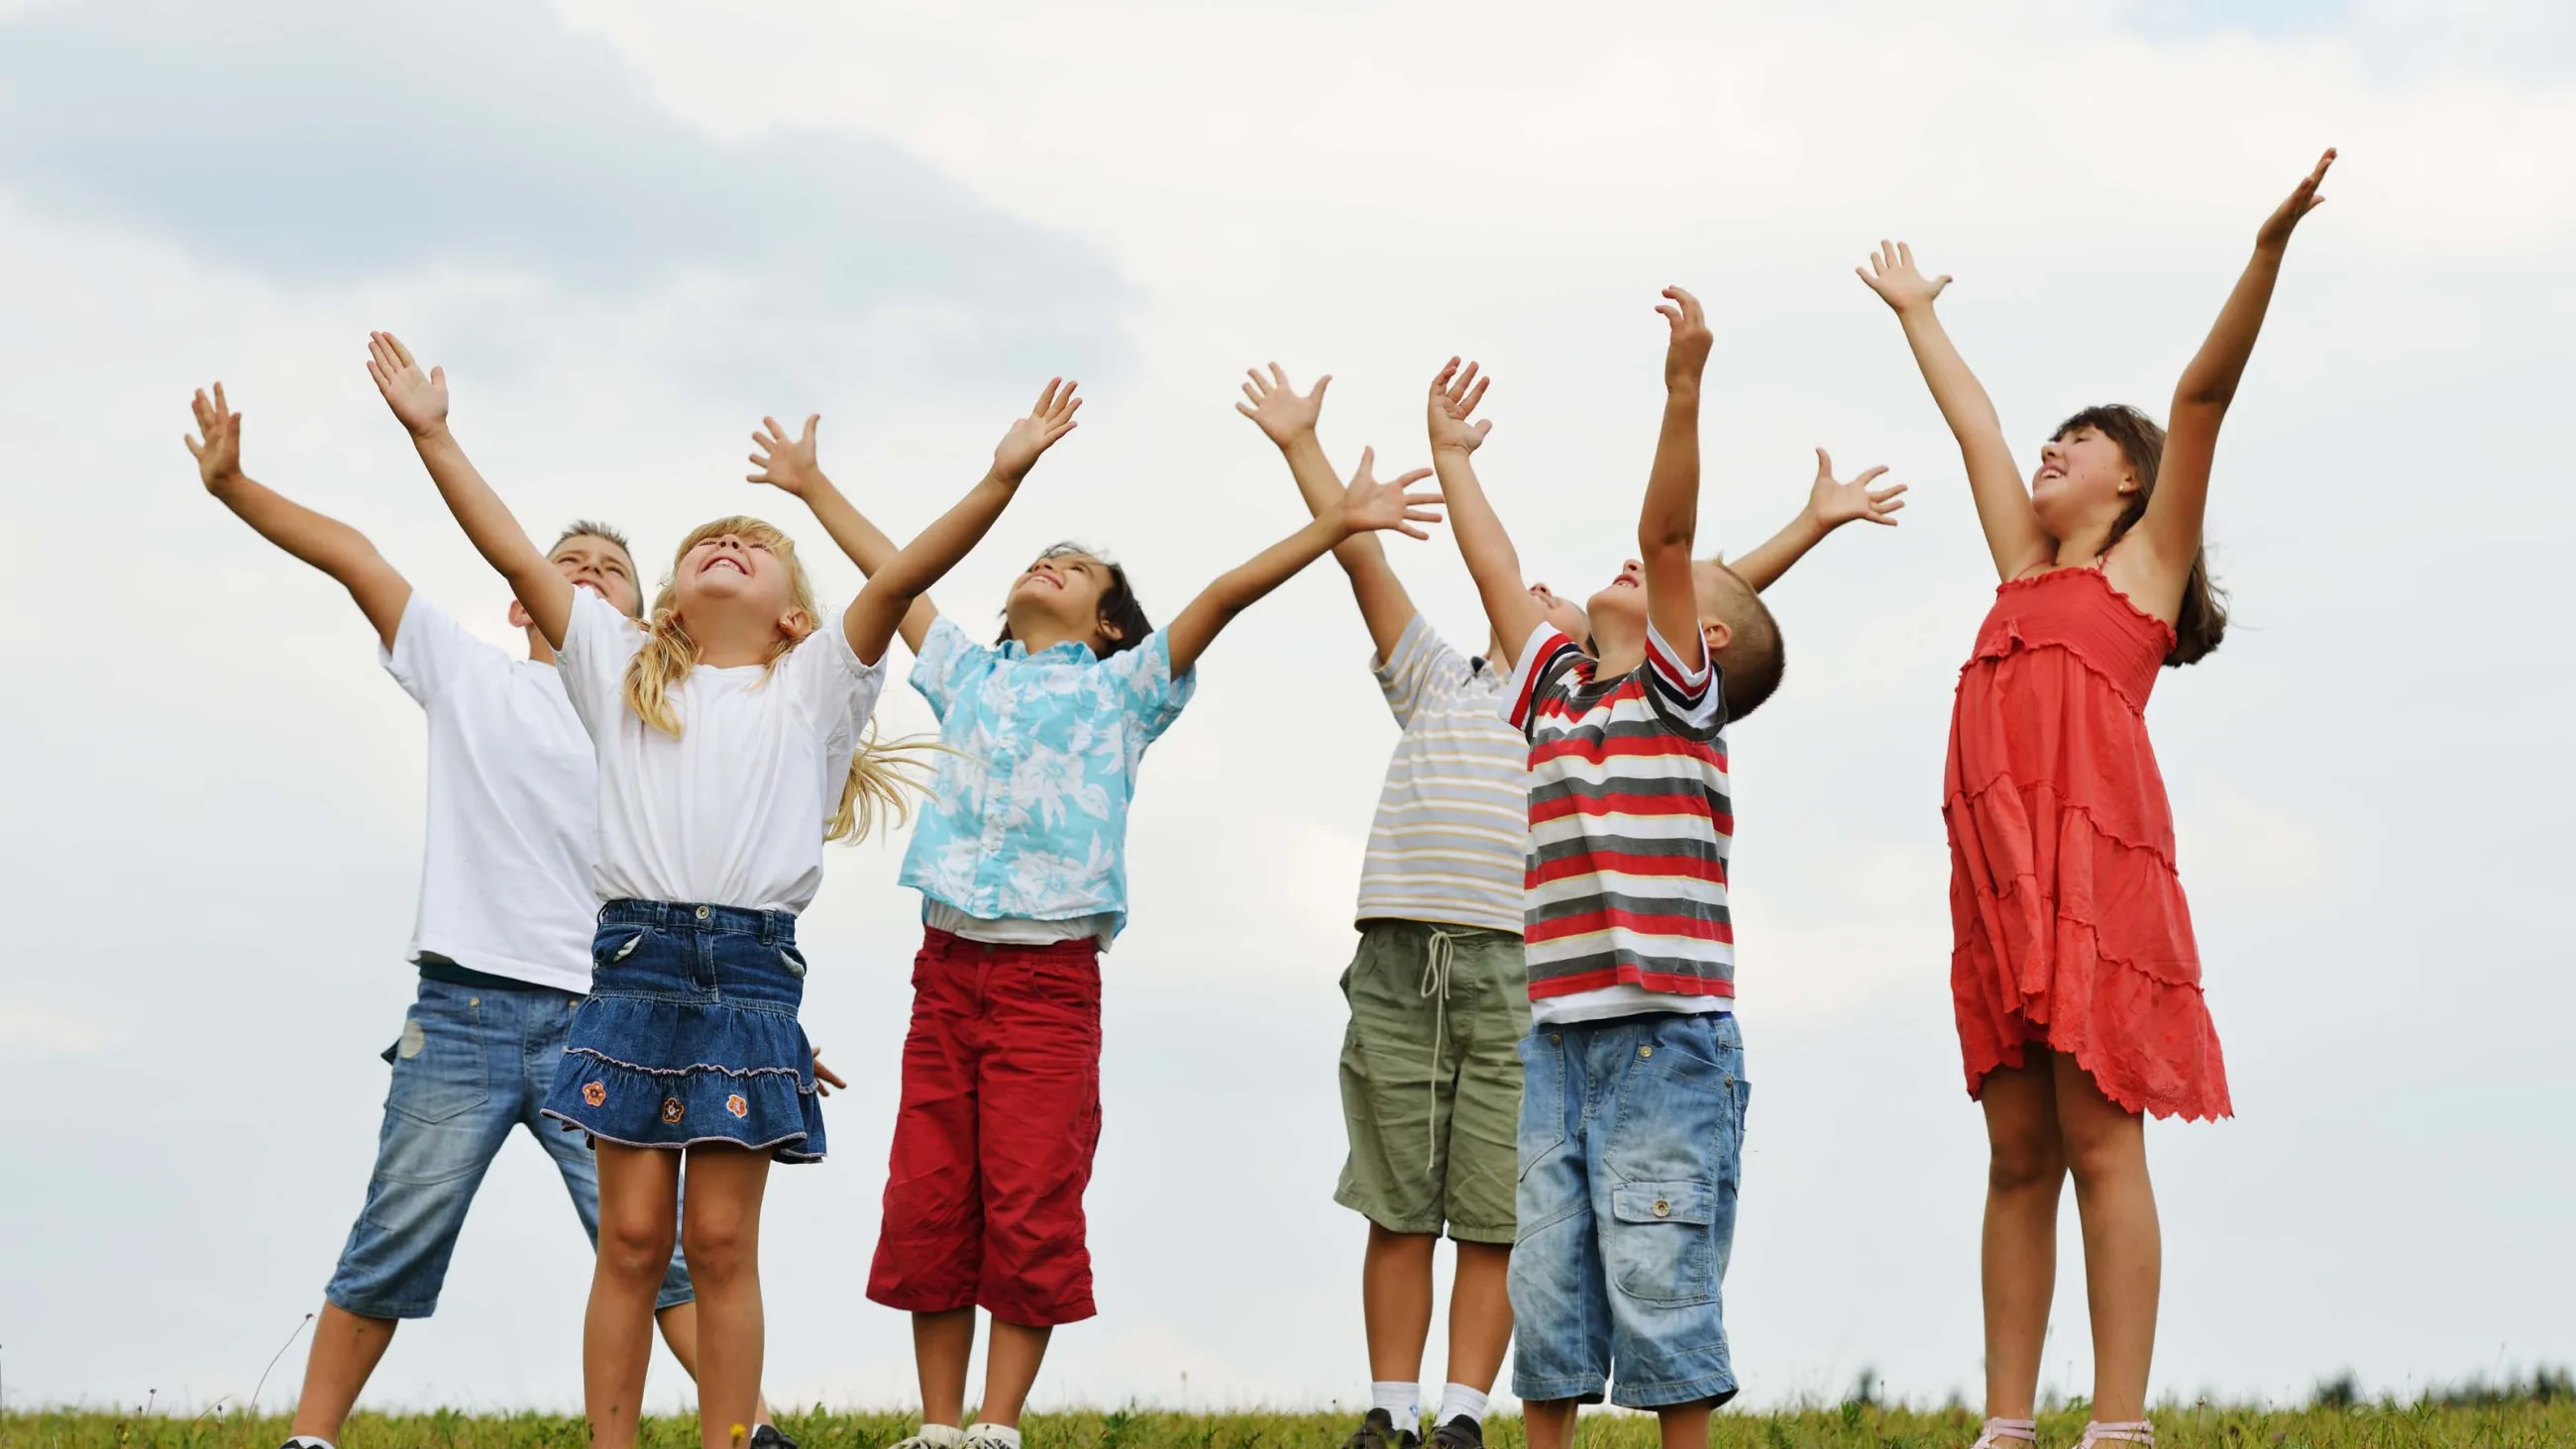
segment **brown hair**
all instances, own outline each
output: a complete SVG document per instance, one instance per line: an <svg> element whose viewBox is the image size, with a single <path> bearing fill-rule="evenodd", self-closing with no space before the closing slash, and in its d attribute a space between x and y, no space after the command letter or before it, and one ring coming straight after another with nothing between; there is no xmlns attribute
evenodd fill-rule
<svg viewBox="0 0 2576 1449"><path fill-rule="evenodd" d="M1732 636L1721 657L1711 660L1719 668L1726 719L1731 722L1747 717L1775 694L1785 676L1785 645L1776 619L1753 585L1719 557L1695 561L1723 579L1706 602L1715 605L1709 612L1728 624Z"/></svg>
<svg viewBox="0 0 2576 1449"><path fill-rule="evenodd" d="M761 520L737 516L715 520L690 532L677 551L673 576L666 577L645 620L646 640L629 664L624 693L626 703L646 725L677 739L682 726L668 690L687 679L697 664L698 648L675 613L677 563L702 541L729 533L760 544L789 568L793 607L808 619L807 633L791 636L782 631L763 667L771 671L817 627L839 627L835 621L816 622L819 612L809 578L788 536ZM937 746L915 739L880 743L872 720L851 760L835 813L822 823L824 840L858 840L889 818L898 826L909 818L910 791L926 792L924 756Z"/></svg>
<svg viewBox="0 0 2576 1449"><path fill-rule="evenodd" d="M2142 518L2156 487L2166 431L2141 411L2125 405L2109 404L2084 408L2064 422L2052 437L2059 439L2088 427L2111 439L2140 479L2139 489L2112 528L2103 548L2106 553ZM2195 663L2219 646L2228 622L2225 593L2213 581L2208 570L2205 545L2195 550L2174 627L2175 643L2163 662L2170 668Z"/></svg>

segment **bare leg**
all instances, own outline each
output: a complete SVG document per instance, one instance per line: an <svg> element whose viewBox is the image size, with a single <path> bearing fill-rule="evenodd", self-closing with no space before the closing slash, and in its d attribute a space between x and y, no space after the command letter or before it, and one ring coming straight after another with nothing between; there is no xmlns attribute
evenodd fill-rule
<svg viewBox="0 0 2576 1449"><path fill-rule="evenodd" d="M1513 1313L1508 1293L1510 1244L1456 1243L1456 1268L1450 1310L1447 1381L1490 1392L1513 1332Z"/></svg>
<svg viewBox="0 0 2576 1449"><path fill-rule="evenodd" d="M923 1406L923 1423L964 1427L964 1395L973 1344L976 1310L971 1306L934 1313L915 1312L912 1316L917 1372Z"/></svg>
<svg viewBox="0 0 2576 1449"><path fill-rule="evenodd" d="M771 1160L767 1153L728 1145L700 1145L687 1150L687 1207L681 1218L682 1248L696 1289L700 1337L699 1408L703 1449L728 1449L755 1421L765 1344L765 1323L759 1271L760 1214Z"/></svg>
<svg viewBox="0 0 2576 1449"><path fill-rule="evenodd" d="M1578 1407L1578 1401L1567 1399L1541 1402L1523 1402L1526 1449L1569 1449L1573 1439Z"/></svg>
<svg viewBox="0 0 2576 1449"><path fill-rule="evenodd" d="M2161 1257L2160 1228L2144 1149L2143 1118L2109 1101L2071 1057L2056 1059L2056 1095L2067 1160L2072 1168L2082 1229L2095 1364L2092 1418L2105 1423L2143 1420L2158 1310Z"/></svg>
<svg viewBox="0 0 2576 1449"><path fill-rule="evenodd" d="M338 1442L346 1418L360 1392L385 1353L399 1321L354 1315L326 1301L315 1323L304 1380L290 1433Z"/></svg>
<svg viewBox="0 0 2576 1449"><path fill-rule="evenodd" d="M1396 1233L1371 1222L1364 1256L1362 1291L1365 1338L1373 1381L1418 1383L1434 1307L1433 1272L1437 1235Z"/></svg>
<svg viewBox="0 0 2576 1449"><path fill-rule="evenodd" d="M698 1338L696 1305L692 1300L657 1311L656 1317L664 1340L675 1359L694 1382L698 1375ZM772 1422L771 1411L763 1396L756 1403L754 1424Z"/></svg>
<svg viewBox="0 0 2576 1449"><path fill-rule="evenodd" d="M980 1421L1007 1427L1017 1427L1028 1395L1041 1366L1051 1335L1051 1327L1011 1324L995 1316L989 1323L986 1389L976 1417Z"/></svg>
<svg viewBox="0 0 2576 1449"><path fill-rule="evenodd" d="M583 1351L585 1403L595 1449L629 1449L635 1439L652 1340L653 1306L670 1259L677 1228L680 1162L679 1152L628 1147L603 1141L597 1144L600 1222L593 1281L585 1320Z"/></svg>
<svg viewBox="0 0 2576 1449"><path fill-rule="evenodd" d="M2066 1164L2060 1136L2050 1052L2034 1044L2023 1067L1998 1069L1985 1077L1980 1096L1990 1136L1989 1190L1983 1227L1982 1276L1985 1322L1986 1414L2014 1420L2031 1417L2055 1281L2057 1220Z"/></svg>
<svg viewBox="0 0 2576 1449"><path fill-rule="evenodd" d="M1658 1409L1660 1449L1708 1449L1713 1402L1706 1400Z"/></svg>

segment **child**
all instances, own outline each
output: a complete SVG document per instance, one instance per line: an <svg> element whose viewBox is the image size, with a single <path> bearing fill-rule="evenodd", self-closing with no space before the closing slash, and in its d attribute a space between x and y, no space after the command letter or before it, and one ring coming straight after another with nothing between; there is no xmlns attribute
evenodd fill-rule
<svg viewBox="0 0 2576 1449"><path fill-rule="evenodd" d="M554 650L515 601L508 618L528 636L524 661L479 640L423 597L355 530L278 495L241 472L240 423L220 383L193 398L199 437L186 439L207 491L268 540L346 587L380 640L379 662L424 709L428 726L429 784L421 889L409 957L419 967L416 1000L386 1058L392 1068L375 1169L317 1319L289 1446L329 1449L401 1320L433 1313L458 1236L486 1170L515 1126L525 1126L556 1163L587 1235L598 1239L598 1167L582 1139L538 1128L550 1065L590 979L591 864L597 805L592 750L558 678ZM607 525L583 522L564 530L545 560L567 583L633 615L639 594L625 540ZM683 1368L696 1371L696 1315L686 1269L677 1254L666 1254L653 1303L665 1337Z"/></svg>
<svg viewBox="0 0 2576 1449"><path fill-rule="evenodd" d="M699 1432L708 1449L727 1445L750 1419L764 1341L758 1270L759 1211L770 1161L818 1161L826 1150L813 1053L796 1019L807 965L795 942L795 920L820 887L823 841L862 835L879 812L903 812L902 775L861 737L881 684L883 650L911 598L962 557L1046 448L1072 427L1073 393L1050 384L1035 414L1013 427L976 490L887 565L837 620L823 619L789 540L758 520L727 517L691 532L642 629L570 590L544 563L447 430L444 374L423 375L395 338L376 334L369 368L467 535L506 578L563 661L570 698L594 741L601 781L595 991L577 1014L544 1111L598 1141L605 1231L585 1328L585 1387L594 1445L630 1445L646 1366L644 1265L683 1227L704 1323ZM683 1170L689 1210L678 1222Z"/></svg>
<svg viewBox="0 0 2576 1449"><path fill-rule="evenodd" d="M2082 1222L2096 1366L2085 1444L2154 1442L2144 1411L2160 1277L2160 1236L2144 1152L2142 1114L2214 1119L2232 1113L2220 1047L2206 1007L2185 899L2175 874L2171 813L2141 714L2162 665L2194 663L2218 645L2226 616L2206 571L2201 525L2216 434L2253 348L2288 240L2335 155L2330 149L2259 231L2253 258L2175 391L2169 435L2130 407L2088 407L2056 430L2025 493L1992 404L1942 329L1933 308L1949 277L1924 278L1907 247L1883 245L1861 278L1895 310L1927 383L1960 445L1976 504L2002 583L1957 688L1945 782L1955 946L1951 972L1969 1093L1983 1103L1992 1150L1983 1244L1988 1418L1977 1444L2033 1443L2032 1405L2054 1283L2058 1200L2071 1168Z"/></svg>
<svg viewBox="0 0 2576 1449"><path fill-rule="evenodd" d="M1009 590L999 643L983 647L923 599L903 622L917 659L910 678L940 717L946 753L900 878L924 893L925 940L914 969L915 1000L870 1298L912 1314L925 1424L905 1446L1020 1446L1019 1417L1054 1327L1095 1314L1081 1202L1099 1134L1099 956L1126 919L1125 824L1140 758L1189 701L1197 658L1229 620L1334 546L1361 532L1395 528L1418 538L1437 498L1360 478L1321 518L1212 583L1162 631L1151 627L1120 565L1067 544L1044 552ZM802 496L862 569L881 579L891 546L818 471L811 418L796 440L768 421L751 477ZM979 1422L960 1428L977 1305L993 1316Z"/></svg>
<svg viewBox="0 0 2576 1449"><path fill-rule="evenodd" d="M1694 562L1700 378L1712 343L1697 300L1668 287L1665 414L1637 530L1641 555L1587 603L1593 654L1553 623L1523 585L1514 549L1468 464L1490 424L1468 420L1485 387L1453 360L1431 384L1429 418L1433 452L1460 545L1498 638L1511 648L1506 716L1530 741L1524 947L1534 1026L1520 1047L1525 1070L1518 1134L1517 1236L1508 1280L1520 1337L1514 1376L1531 1449L1566 1449L1579 1403L1600 1401L1615 1368L1615 1403L1657 1410L1666 1449L1705 1445L1710 1411L1735 1393L1719 1298L1731 1239L1746 1097L1741 1040L1732 1013L1732 935L1725 902L1732 821L1722 726L1755 710L1778 684L1784 662L1777 627L1748 581L1716 562Z"/></svg>
<svg viewBox="0 0 2576 1449"><path fill-rule="evenodd" d="M1352 1013L1341 1056L1340 1080L1350 1147L1335 1199L1369 1219L1361 1298L1372 1377L1371 1407L1344 1449L1412 1449L1422 1440L1417 1381L1433 1309L1433 1249L1444 1228L1457 1245L1446 1384L1427 1438L1441 1449L1482 1449L1481 1419L1513 1327L1507 1288L1522 1081L1517 1046L1531 1025L1522 944L1529 742L1503 718L1503 671L1490 662L1513 657L1498 632L1472 660L1445 643L1422 619L1375 538L1358 535L1335 548L1377 651L1371 666L1401 729L1371 832L1358 898L1359 948L1341 983ZM1329 376L1300 396L1275 364L1250 374L1243 411L1280 447L1309 507L1321 515L1343 492L1314 432ZM1904 485L1870 489L1881 468L1843 484L1819 450L1820 473L1801 516L1737 567L1761 589L1825 534L1855 517L1893 525ZM1526 590L1548 622L1569 639L1591 637L1581 609L1539 584ZM1358 477L1370 477L1374 453L1363 451Z"/></svg>

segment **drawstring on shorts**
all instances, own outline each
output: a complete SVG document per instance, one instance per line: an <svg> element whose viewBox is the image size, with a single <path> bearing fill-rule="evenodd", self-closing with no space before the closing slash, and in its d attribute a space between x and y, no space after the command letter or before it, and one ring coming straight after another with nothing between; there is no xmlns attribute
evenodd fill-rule
<svg viewBox="0 0 2576 1449"><path fill-rule="evenodd" d="M1435 1028L1426 1122L1426 1171L1437 1165L1438 1149L1437 1124L1437 1101L1445 1032L1445 1008L1451 985L1455 937L1437 927L1429 930L1424 967L1418 986L1419 997L1435 1000Z"/></svg>

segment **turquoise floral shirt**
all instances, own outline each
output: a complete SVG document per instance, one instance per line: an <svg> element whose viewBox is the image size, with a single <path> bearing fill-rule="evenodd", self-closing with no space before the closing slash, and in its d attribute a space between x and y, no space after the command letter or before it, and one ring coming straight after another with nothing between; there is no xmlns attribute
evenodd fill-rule
<svg viewBox="0 0 2576 1449"><path fill-rule="evenodd" d="M1032 655L1016 642L979 645L943 614L928 631L909 678L941 722L944 754L904 859L899 883L980 919L1064 920L1106 913L1123 929L1127 904L1124 850L1136 772L1144 752L1174 721L1195 690L1196 675L1173 678L1167 637L1158 630L1137 647L1100 659L1079 641L1056 645Z"/></svg>

